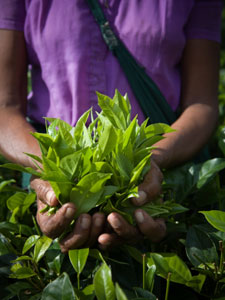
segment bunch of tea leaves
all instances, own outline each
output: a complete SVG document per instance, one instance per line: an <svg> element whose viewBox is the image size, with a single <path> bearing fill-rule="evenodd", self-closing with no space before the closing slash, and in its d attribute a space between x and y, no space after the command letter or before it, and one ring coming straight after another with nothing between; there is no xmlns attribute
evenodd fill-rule
<svg viewBox="0 0 225 300"><path fill-rule="evenodd" d="M49 181L61 205L67 202L73 202L77 209L75 219L82 213L86 213L96 207L107 214L113 211L119 212L132 224L132 215L135 208L130 201L130 197L138 197L138 185L142 182L145 175L151 167L151 153L154 144L163 138L162 134L174 131L168 125L160 123L149 125L147 119L139 126L137 116L131 121L131 107L127 96L122 96L117 90L113 98L97 93L99 106L101 110L94 119L92 109L85 112L79 119L74 127L59 119L51 118L46 118L46 133L31 133L39 142L42 153L42 158L27 153L37 163L38 171L31 168L25 168L12 164L5 164L4 166L33 174L45 180ZM184 211L183 207L167 200L164 204L151 203L145 204L142 208L152 216L166 216ZM42 168L38 167L41 163Z"/></svg>

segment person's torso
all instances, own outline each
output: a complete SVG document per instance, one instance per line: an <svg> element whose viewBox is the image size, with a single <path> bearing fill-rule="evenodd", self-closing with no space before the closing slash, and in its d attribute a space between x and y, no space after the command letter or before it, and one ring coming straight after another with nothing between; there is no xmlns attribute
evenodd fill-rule
<svg viewBox="0 0 225 300"><path fill-rule="evenodd" d="M33 87L33 95L29 102L28 115L40 123L44 116L60 118L74 125L78 117L86 110L92 106L97 111L97 102L96 91L113 96L116 87L123 94L127 93L131 101L133 115L138 114L141 121L143 120L143 114L133 95L125 77L116 59L107 48L103 40L98 26L85 0L26 0L25 38L28 46L29 61L32 65ZM153 0L149 1L143 0L100 0L107 19L116 33L141 65L145 67L148 73L157 84L173 109L177 108L180 96L180 62L185 42L185 36L184 29L194 2L193 0L178 1L174 0Z"/></svg>

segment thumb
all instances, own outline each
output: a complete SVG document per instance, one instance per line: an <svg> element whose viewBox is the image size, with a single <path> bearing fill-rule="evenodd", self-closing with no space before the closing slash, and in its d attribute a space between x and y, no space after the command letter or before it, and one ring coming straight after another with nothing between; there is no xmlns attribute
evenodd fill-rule
<svg viewBox="0 0 225 300"><path fill-rule="evenodd" d="M139 192L138 191L139 196L137 198L133 198L132 201L134 205L140 206L146 203L155 199L160 196L162 190L161 186L163 179L163 175L160 169L156 163L152 160L151 163L151 167L148 173L145 175L144 180L139 186L138 188Z"/></svg>
<svg viewBox="0 0 225 300"><path fill-rule="evenodd" d="M43 202L44 203L50 206L56 206L58 205L58 201L52 188L49 182L48 182L36 177L32 177L31 180L30 185L32 189L34 189L37 195L37 198Z"/></svg>

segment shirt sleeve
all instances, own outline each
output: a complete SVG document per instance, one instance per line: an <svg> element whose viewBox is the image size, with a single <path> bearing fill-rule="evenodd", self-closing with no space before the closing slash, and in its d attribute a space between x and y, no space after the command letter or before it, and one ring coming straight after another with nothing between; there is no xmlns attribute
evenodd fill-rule
<svg viewBox="0 0 225 300"><path fill-rule="evenodd" d="M187 23L185 27L186 39L206 39L215 41L220 42L221 38L221 16L222 10L223 4L222 6L222 1L218 0L196 0L194 5L192 9Z"/></svg>
<svg viewBox="0 0 225 300"><path fill-rule="evenodd" d="M26 14L25 9L25 0L0 0L0 29L6 29L23 31L24 27L25 17Z"/></svg>

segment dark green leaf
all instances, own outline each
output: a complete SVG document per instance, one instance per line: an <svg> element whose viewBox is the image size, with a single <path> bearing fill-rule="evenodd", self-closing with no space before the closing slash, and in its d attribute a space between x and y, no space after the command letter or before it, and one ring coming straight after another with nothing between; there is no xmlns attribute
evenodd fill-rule
<svg viewBox="0 0 225 300"><path fill-rule="evenodd" d="M11 232L19 234L22 234L26 236L29 236L33 234L33 230L29 226L21 224L15 224L8 222L5 221L0 223L0 232L4 234L5 233L10 231Z"/></svg>
<svg viewBox="0 0 225 300"><path fill-rule="evenodd" d="M225 159L220 158L216 158L207 161L204 163L203 164L200 170L199 175L199 179L197 183L197 187L200 188L207 182L212 179L213 176L225 168Z"/></svg>
<svg viewBox="0 0 225 300"><path fill-rule="evenodd" d="M181 203L186 199L187 195L191 194L195 189L199 176L199 173L200 165L195 165L191 163L188 163L184 165L164 172L164 187L169 187L174 193L175 201L179 203Z"/></svg>
<svg viewBox="0 0 225 300"><path fill-rule="evenodd" d="M143 256L142 254L137 248L126 245L123 245L123 249L124 248L126 252L128 252L130 256L134 258L135 260L141 264L143 263Z"/></svg>
<svg viewBox="0 0 225 300"><path fill-rule="evenodd" d="M10 253L14 253L16 252L13 248L13 247L10 242L6 239L6 237L1 234L0 235L0 256Z"/></svg>
<svg viewBox="0 0 225 300"><path fill-rule="evenodd" d="M201 230L198 227L194 226L189 229L189 230L187 234L186 245L186 252L189 259L192 263L194 266L198 267L202 262L209 263L217 263L218 261L218 256L215 245L207 233Z"/></svg>
<svg viewBox="0 0 225 300"><path fill-rule="evenodd" d="M7 284L7 288L6 289L11 292L11 295L14 296L19 295L21 291L26 290L30 290L32 289L32 285L27 282L19 281L16 282L8 285Z"/></svg>
<svg viewBox="0 0 225 300"><path fill-rule="evenodd" d="M41 300L75 300L77 299L71 282L69 276L66 274L68 273L63 273L63 274L52 282L47 285L44 289L42 295Z"/></svg>
<svg viewBox="0 0 225 300"><path fill-rule="evenodd" d="M6 187L12 183L13 183L17 182L13 179L9 179L11 180L5 180L0 183L0 192L3 192L5 188Z"/></svg>
<svg viewBox="0 0 225 300"><path fill-rule="evenodd" d="M134 287L136 288L132 288L136 291L138 297L141 299L157 300L155 295L148 291L138 287Z"/></svg>

